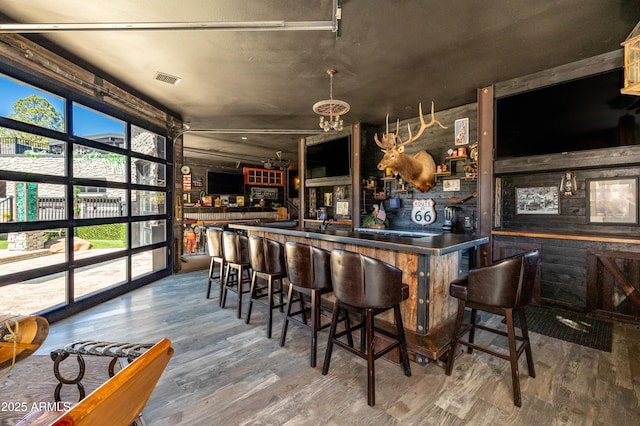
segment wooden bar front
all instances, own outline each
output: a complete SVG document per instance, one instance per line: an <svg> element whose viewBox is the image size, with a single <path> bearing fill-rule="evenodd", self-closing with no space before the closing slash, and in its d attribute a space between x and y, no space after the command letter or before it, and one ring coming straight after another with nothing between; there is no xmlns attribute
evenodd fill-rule
<svg viewBox="0 0 640 426"><path fill-rule="evenodd" d="M249 235L256 235L284 243L288 241L294 241L312 245L326 250L341 249L359 253L378 259L395 266L403 271L403 282L410 286L409 298L401 304L403 321L412 358L418 363L426 363L428 359L435 360L448 349L450 330L457 307L457 301L449 296L449 284L462 273L462 254L464 250L484 244L484 239L465 238L465 243L444 247L441 240L431 248L429 242L430 238L422 239L414 245L417 239L409 238L388 238L376 237L375 241L364 239L362 234L333 231L327 231L322 233L277 229L248 225L230 225L233 228L246 230ZM392 311L381 317L391 324L393 320Z"/></svg>

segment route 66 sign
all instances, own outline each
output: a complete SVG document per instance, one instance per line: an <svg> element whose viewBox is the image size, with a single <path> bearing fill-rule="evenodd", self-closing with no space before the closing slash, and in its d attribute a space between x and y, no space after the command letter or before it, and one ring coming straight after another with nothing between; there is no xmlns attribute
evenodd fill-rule
<svg viewBox="0 0 640 426"><path fill-rule="evenodd" d="M411 213L411 220L415 223L422 225L426 225L434 223L436 220L435 201L432 199L425 200L413 200L413 207Z"/></svg>

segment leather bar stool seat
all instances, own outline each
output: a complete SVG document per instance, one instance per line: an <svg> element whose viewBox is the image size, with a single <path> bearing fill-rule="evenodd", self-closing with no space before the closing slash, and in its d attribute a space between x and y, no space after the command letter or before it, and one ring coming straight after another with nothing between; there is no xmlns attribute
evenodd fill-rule
<svg viewBox="0 0 640 426"><path fill-rule="evenodd" d="M400 307L400 303L409 297L409 287L402 282L402 270L379 260L357 253L341 250L332 250L331 255L331 273L335 299L331 325L322 374L327 375L330 365L333 345L337 345L362 358L367 360L367 376L368 404L372 407L375 403L375 360L395 349L399 349L401 363L408 378L411 374ZM361 323L352 326L341 332L337 331L337 313L342 308L358 311L364 319ZM395 333L375 326L375 316L393 308L396 329ZM359 350L341 340L344 335L359 328L366 343ZM379 338L374 340L376 334L380 334L390 339L390 343L382 348L376 347L382 344Z"/></svg>
<svg viewBox="0 0 640 426"><path fill-rule="evenodd" d="M217 276L220 290L220 297L222 296L222 292L224 276L224 260L222 238L222 229L208 228L206 232L208 253L211 259L210 264L208 278L207 298L210 298L212 282L215 277L213 276L216 263L220 265L218 277Z"/></svg>
<svg viewBox="0 0 640 426"><path fill-rule="evenodd" d="M332 292L332 285L330 267L330 252L306 244L294 242L286 242L285 247L286 268L289 281L288 296L286 311L279 343L284 347L289 321L310 331L310 366L315 368L317 355L317 336L319 331L329 326L331 322L321 323L321 314L331 315L331 309L322 306L322 295ZM292 305L297 302L301 305L299 310L292 312ZM311 325L307 324L307 312L311 317ZM304 297L310 298L310 303L308 308ZM339 318L348 322L348 316L344 315ZM349 338L352 345L351 333Z"/></svg>
<svg viewBox="0 0 640 426"><path fill-rule="evenodd" d="M450 350L447 359L446 374L451 375L456 355L457 344L465 345L469 354L475 349L509 361L511 369L514 404L519 407L522 405L518 366L518 360L522 353L526 354L529 377L535 377L535 372L524 307L530 304L533 294L533 290L539 264L539 254L537 250L503 259L491 265L470 270L468 276L453 281L450 286L450 295L459 300L456 321ZM508 338L508 354L477 345L474 341L476 329L491 332ZM477 323L477 310L504 316L506 320L506 332ZM514 324L514 313L519 317L521 336L516 333ZM463 321L465 308L471 308L471 315L469 324ZM468 340L461 339L468 332Z"/></svg>
<svg viewBox="0 0 640 426"><path fill-rule="evenodd" d="M236 292L238 296L237 318L242 318L242 305L243 293L248 293L250 290L249 281L250 283L250 271L251 267L248 240L246 236L230 231L224 231L222 236L223 244L223 250L225 265L224 283L220 300L220 307L225 307L228 290ZM230 282L231 270L233 269L236 273L234 282ZM243 272L247 273L247 281L244 280Z"/></svg>
<svg viewBox="0 0 640 426"><path fill-rule="evenodd" d="M252 276L250 293L251 297L249 303L246 319L246 323L249 324L254 302L263 303L268 307L267 329L266 333L268 338L271 338L272 332L272 328L273 310L278 308L283 312L284 301L283 294L283 280L287 275L286 271L284 246L276 241L254 235L249 238L249 247L251 267L253 271ZM279 293L279 304L274 304L274 281L279 281L278 291ZM266 281L266 285L261 286L258 282L259 279Z"/></svg>

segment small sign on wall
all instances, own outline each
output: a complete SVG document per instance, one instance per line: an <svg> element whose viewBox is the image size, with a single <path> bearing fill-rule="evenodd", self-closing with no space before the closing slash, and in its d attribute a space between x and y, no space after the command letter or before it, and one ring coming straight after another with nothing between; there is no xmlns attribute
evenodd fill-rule
<svg viewBox="0 0 640 426"><path fill-rule="evenodd" d="M278 197L278 188L260 188L252 187L250 191L250 197L256 200L264 199L267 200L276 200Z"/></svg>
<svg viewBox="0 0 640 426"><path fill-rule="evenodd" d="M436 221L437 217L435 209L435 201L432 199L427 199L425 200L422 199L418 200L414 200L411 215L411 220L415 223L425 226L433 223Z"/></svg>
<svg viewBox="0 0 640 426"><path fill-rule="evenodd" d="M197 188L203 187L204 186L204 182L202 177L193 177L192 180L192 187Z"/></svg>
<svg viewBox="0 0 640 426"><path fill-rule="evenodd" d="M443 191L460 191L460 179L449 179L443 181Z"/></svg>
<svg viewBox="0 0 640 426"><path fill-rule="evenodd" d="M336 202L336 215L341 216L348 216L349 214L349 202L347 201L340 201Z"/></svg>
<svg viewBox="0 0 640 426"><path fill-rule="evenodd" d="M191 174L185 174L187 175L183 175L183 191L191 191L192 185L192 178Z"/></svg>

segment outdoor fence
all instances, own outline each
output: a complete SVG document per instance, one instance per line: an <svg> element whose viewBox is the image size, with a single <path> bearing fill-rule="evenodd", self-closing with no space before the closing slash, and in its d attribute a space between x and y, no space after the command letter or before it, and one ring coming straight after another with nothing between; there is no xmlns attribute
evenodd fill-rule
<svg viewBox="0 0 640 426"><path fill-rule="evenodd" d="M0 154L14 155L17 154L23 154L27 151L49 151L50 149L48 145L44 145L27 139L18 138L14 137L0 137Z"/></svg>
<svg viewBox="0 0 640 426"><path fill-rule="evenodd" d="M66 219L66 203L64 197L38 197L38 220L62 220Z"/></svg>
<svg viewBox="0 0 640 426"><path fill-rule="evenodd" d="M80 201L77 205L75 218L92 218L119 217L124 215L124 205L120 198L107 197L103 198L90 197L90 198L79 197ZM38 220L48 221L51 220L65 220L69 217L66 213L66 202L64 197L38 197ZM0 198L0 216L4 222L11 222L15 220L14 215L14 204L15 200L13 196L5 198Z"/></svg>
<svg viewBox="0 0 640 426"><path fill-rule="evenodd" d="M124 212L124 205L119 198L107 197L109 198L81 198L81 202L79 204L79 214L78 218L93 218L116 217L123 216Z"/></svg>
<svg viewBox="0 0 640 426"><path fill-rule="evenodd" d="M13 220L13 196L10 196L6 198L0 198L0 217L3 222L7 222Z"/></svg>

